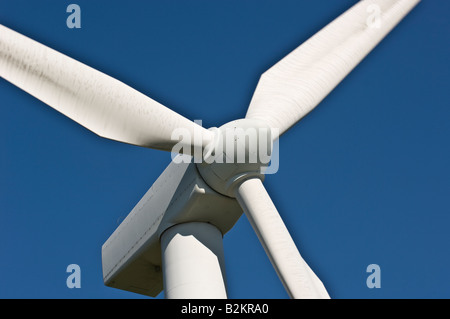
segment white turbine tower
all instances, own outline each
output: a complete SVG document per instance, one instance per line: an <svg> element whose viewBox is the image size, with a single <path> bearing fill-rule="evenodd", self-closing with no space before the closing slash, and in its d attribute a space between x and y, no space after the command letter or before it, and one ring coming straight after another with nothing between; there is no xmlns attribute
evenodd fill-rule
<svg viewBox="0 0 450 319"><path fill-rule="evenodd" d="M402 19L420 0L361 0L263 74L260 79L245 117L216 128L207 130L115 79L20 34L0 24L0 76L102 137L139 146L179 153L127 217L102 246L103 277L106 285L155 297L164 288L166 298L227 298L222 238L233 226L244 211L285 288L291 298L330 298L325 287L303 259L262 183L268 162L261 154L271 155L273 142L321 102L345 77ZM196 152L200 153L200 157L190 157Z"/></svg>

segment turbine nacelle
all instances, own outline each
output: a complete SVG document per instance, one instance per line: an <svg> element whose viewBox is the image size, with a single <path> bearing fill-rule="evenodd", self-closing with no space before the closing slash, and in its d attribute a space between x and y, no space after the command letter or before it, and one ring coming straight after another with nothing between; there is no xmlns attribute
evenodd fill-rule
<svg viewBox="0 0 450 319"><path fill-rule="evenodd" d="M273 137L276 136L273 131L264 121L251 119L240 119L229 122L218 128L209 129L215 133L215 139L204 149L202 162L197 164L200 174L209 186L219 193L231 197L235 197L235 190L242 182L250 178L257 177L263 180L265 170L268 166L271 159L273 146Z"/></svg>

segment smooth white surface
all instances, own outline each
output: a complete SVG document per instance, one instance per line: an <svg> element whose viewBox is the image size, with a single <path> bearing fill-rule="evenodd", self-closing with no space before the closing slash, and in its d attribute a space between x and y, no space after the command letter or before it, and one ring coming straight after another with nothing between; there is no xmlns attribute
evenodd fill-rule
<svg viewBox="0 0 450 319"><path fill-rule="evenodd" d="M279 128L281 135L319 104L375 46L386 36L420 0L364 0L359 2L325 27L263 74L260 78L245 118L264 120L273 128Z"/></svg>
<svg viewBox="0 0 450 319"><path fill-rule="evenodd" d="M236 197L256 233L279 277L291 298L300 299L320 299L330 298L323 284L303 259L298 250L279 214L263 185L261 180L257 178L253 178L245 181L240 185L237 191Z"/></svg>
<svg viewBox="0 0 450 319"><path fill-rule="evenodd" d="M173 146L179 141L170 140L174 129L185 129L193 138L195 130L197 136L204 137L195 140L200 148L207 145L213 137L212 133L123 83L109 76L20 34L0 24L0 76L102 137L127 143L146 147L171 151ZM192 141L186 141L186 146L188 149Z"/></svg>
<svg viewBox="0 0 450 319"><path fill-rule="evenodd" d="M206 151L211 154L215 154L209 157L205 155L205 161L197 165L200 174L207 184L216 191L230 197L234 197L235 189L242 180L254 176L264 179L263 171L269 163L272 152L273 141L271 128L264 122L257 120L241 119L229 122L215 130L216 137L215 141L215 145L210 144Z"/></svg>
<svg viewBox="0 0 450 319"><path fill-rule="evenodd" d="M163 273L165 298L170 299L227 299L222 236L221 232L213 225L206 223L196 223L190 223L178 224L166 230L161 237L161 246L163 262Z"/></svg>
<svg viewBox="0 0 450 319"><path fill-rule="evenodd" d="M104 281L106 285L117 288L155 297L163 290L163 280L161 258L160 236L167 229L176 224L191 222L207 222L217 227L222 234L226 234L233 226L242 214L242 210L238 203L235 199L219 194L210 188L201 178L194 163L179 163L171 162L168 166L142 198L102 246L102 264Z"/></svg>

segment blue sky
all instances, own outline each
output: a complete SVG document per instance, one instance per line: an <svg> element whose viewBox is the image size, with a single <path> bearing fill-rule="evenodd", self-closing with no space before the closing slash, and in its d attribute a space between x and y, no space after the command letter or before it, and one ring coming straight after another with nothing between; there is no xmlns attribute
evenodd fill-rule
<svg viewBox="0 0 450 319"><path fill-rule="evenodd" d="M318 107L280 139L280 171L267 177L265 184L304 258L323 281L332 298L450 298L450 232L450 138L449 77L449 1L423 1ZM0 23L22 33L122 81L192 120L201 119L205 127L217 126L244 116L260 74L356 2L347 0L297 1L228 0L224 1L50 1L0 0ZM102 139L2 79L0 89L0 298L139 298L143 296L103 286L101 270L101 246L170 162L170 154ZM224 239L229 298L287 298L286 293L244 215ZM77 263L81 269L81 289L69 289L66 285L66 266ZM66 8L71 2L81 6L81 29L68 29ZM381 288L368 289L366 266L377 263L381 270Z"/></svg>

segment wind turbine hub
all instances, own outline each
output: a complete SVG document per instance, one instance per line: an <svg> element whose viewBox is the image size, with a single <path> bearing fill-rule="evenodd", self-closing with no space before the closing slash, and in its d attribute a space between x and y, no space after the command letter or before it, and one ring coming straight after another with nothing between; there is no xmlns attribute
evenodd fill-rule
<svg viewBox="0 0 450 319"><path fill-rule="evenodd" d="M272 153L273 137L272 129L263 121L251 119L240 119L229 122L218 128L210 128L215 134L214 141L209 144L205 149L202 163L197 164L200 174L208 185L219 193L231 197L235 197L235 189L244 181L249 178L257 177L263 180L265 168L269 165Z"/></svg>

